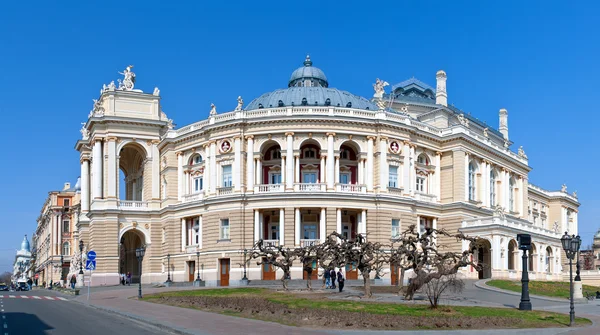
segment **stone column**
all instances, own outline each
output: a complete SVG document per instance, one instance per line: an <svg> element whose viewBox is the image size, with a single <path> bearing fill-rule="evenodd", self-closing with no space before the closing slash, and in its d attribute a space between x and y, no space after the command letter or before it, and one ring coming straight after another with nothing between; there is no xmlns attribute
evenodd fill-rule
<svg viewBox="0 0 600 335"><path fill-rule="evenodd" d="M186 241L186 220L187 219L183 218L181 220L181 251L185 251Z"/></svg>
<svg viewBox="0 0 600 335"><path fill-rule="evenodd" d="M256 182L257 184L261 184L263 183L262 178L263 178L263 174L262 163L261 158L257 158L256 163Z"/></svg>
<svg viewBox="0 0 600 335"><path fill-rule="evenodd" d="M295 217L294 215L295 221L295 245L298 246L300 245L301 224L300 211L300 209L299 208L295 208Z"/></svg>
<svg viewBox="0 0 600 335"><path fill-rule="evenodd" d="M255 244L260 238L260 217L259 219L260 214L258 210L254 210L254 238Z"/></svg>
<svg viewBox="0 0 600 335"><path fill-rule="evenodd" d="M212 161L210 151L210 144L205 144L204 147L205 151L204 160L205 161L204 166L203 180L204 184L203 186L204 188L204 194L209 194L211 190L212 186L211 180L212 166ZM188 192L186 190L187 186L184 190L184 194Z"/></svg>
<svg viewBox="0 0 600 335"><path fill-rule="evenodd" d="M286 165L287 171L286 188L290 190L293 189L294 179L294 158L293 141L293 137L294 133L292 132L285 133L287 140L286 150L288 152L286 153L287 167Z"/></svg>
<svg viewBox="0 0 600 335"><path fill-rule="evenodd" d="M242 169L241 148L241 136L234 136L234 160L232 168L232 180L233 186L235 191L240 191L241 187L241 173Z"/></svg>
<svg viewBox="0 0 600 335"><path fill-rule="evenodd" d="M482 176L481 194L481 198L482 206L487 207L489 207L488 202L489 204L489 166L487 161L483 160L481 164Z"/></svg>
<svg viewBox="0 0 600 335"><path fill-rule="evenodd" d="M116 157L116 143L117 137L107 137L108 144L107 142L108 147L107 176L108 181L107 184L107 198L116 198L116 187L118 178L117 174Z"/></svg>
<svg viewBox="0 0 600 335"><path fill-rule="evenodd" d="M340 181L340 159L339 155L335 155L334 160L335 158L335 165L334 176L334 180L335 184L338 184Z"/></svg>
<svg viewBox="0 0 600 335"><path fill-rule="evenodd" d="M103 170L102 169L102 159L103 161L102 152L102 139L98 138L94 140L93 147L93 187L94 185L93 194L93 199L102 199L102 188L103 184L102 177Z"/></svg>
<svg viewBox="0 0 600 335"><path fill-rule="evenodd" d="M435 193L434 193L437 197L437 201L441 203L441 159L442 153L440 152L436 152L435 165L434 180L435 178Z"/></svg>
<svg viewBox="0 0 600 335"><path fill-rule="evenodd" d="M285 243L285 219L284 215L285 213L283 208L280 209L279 224L279 242L282 247Z"/></svg>
<svg viewBox="0 0 600 335"><path fill-rule="evenodd" d="M327 235L326 224L326 209L321 207L320 218L319 235L321 243L324 243Z"/></svg>
<svg viewBox="0 0 600 335"><path fill-rule="evenodd" d="M327 170L326 178L327 184L327 190L334 190L334 139L335 133L327 133L328 140L327 145L327 162L326 160Z"/></svg>
<svg viewBox="0 0 600 335"><path fill-rule="evenodd" d="M89 173L89 159L85 156L81 161L81 212L88 212L90 203L90 196Z"/></svg>
<svg viewBox="0 0 600 335"><path fill-rule="evenodd" d="M151 200L160 200L160 156L158 148L158 145L160 141L156 140L151 140L151 150L152 155L151 166L152 175L151 176L151 183L152 187L151 192Z"/></svg>
<svg viewBox="0 0 600 335"><path fill-rule="evenodd" d="M203 217L201 216L198 217L199 222L198 237L198 248L201 249L202 249L203 235ZM196 264L196 266L199 266L199 264Z"/></svg>
<svg viewBox="0 0 600 335"><path fill-rule="evenodd" d="M287 183L288 175L287 177L286 159L287 159L286 154L283 154L282 152L281 161L281 179L282 189L285 190ZM267 181L265 183L267 184L271 181Z"/></svg>
<svg viewBox="0 0 600 335"><path fill-rule="evenodd" d="M302 182L300 180L300 154L298 153L299 154L294 154L294 158L295 166L294 171L295 175L293 183L298 183Z"/></svg>
<svg viewBox="0 0 600 335"><path fill-rule="evenodd" d="M61 225L62 213L58 212L56 216L56 228L55 232L56 240L56 250L57 254L61 254L62 250L61 251L62 243L62 229Z"/></svg>
<svg viewBox="0 0 600 335"><path fill-rule="evenodd" d="M178 178L177 176L178 184L178 198L180 201L182 200L183 192L184 175L183 174L183 154L182 152L178 152L176 153L177 159L177 170Z"/></svg>
<svg viewBox="0 0 600 335"><path fill-rule="evenodd" d="M469 166L470 153L466 153L465 156L465 163L464 168L465 174L465 178L464 182L465 186L465 201L469 201Z"/></svg>
<svg viewBox="0 0 600 335"><path fill-rule="evenodd" d="M380 191L387 191L389 180L389 168L387 160L387 137L381 137L379 144L379 150L380 154L379 159L380 159L379 170L380 173L379 184Z"/></svg>
<svg viewBox="0 0 600 335"><path fill-rule="evenodd" d="M367 180L367 191L372 191L373 189L373 177L375 172L374 169L373 143L373 142L376 138L377 137L371 136L367 136L367 172L366 170L367 176L366 174Z"/></svg>
<svg viewBox="0 0 600 335"><path fill-rule="evenodd" d="M362 185L364 185L364 173L363 164L363 160L361 157L358 161L358 175L357 184Z"/></svg>
<svg viewBox="0 0 600 335"><path fill-rule="evenodd" d="M342 209L338 208L336 210L336 231L338 234L342 234L342 217L341 210Z"/></svg>
<svg viewBox="0 0 600 335"><path fill-rule="evenodd" d="M402 155L404 156L402 165L401 169L402 173L401 178L402 181L401 184L403 188L403 193L408 194L411 192L410 174L411 163L410 158L410 147L408 141L404 141L403 144Z"/></svg>
<svg viewBox="0 0 600 335"><path fill-rule="evenodd" d="M410 164L409 169L409 176L410 190L410 194L413 195L416 189L416 172L414 167L415 165L415 150L416 146L414 145L410 145L409 152L409 160Z"/></svg>
<svg viewBox="0 0 600 335"><path fill-rule="evenodd" d="M216 141L212 141L210 145L210 181L211 193L215 193L217 185L219 185L217 179L217 172L216 151Z"/></svg>
<svg viewBox="0 0 600 335"><path fill-rule="evenodd" d="M366 236L367 230L367 210L365 210L363 209L361 213L361 225L359 228L359 233L364 235L365 236Z"/></svg>
<svg viewBox="0 0 600 335"><path fill-rule="evenodd" d="M254 172L254 141L253 143L254 136L250 135L251 136L246 136L247 141L246 158L246 174L247 172L246 181L246 192L253 192L254 186L255 177Z"/></svg>
<svg viewBox="0 0 600 335"><path fill-rule="evenodd" d="M319 170L320 168L320 178L319 182L321 183L325 183L326 181L325 174L326 170L326 166L325 161L326 155L321 154L320 165Z"/></svg>

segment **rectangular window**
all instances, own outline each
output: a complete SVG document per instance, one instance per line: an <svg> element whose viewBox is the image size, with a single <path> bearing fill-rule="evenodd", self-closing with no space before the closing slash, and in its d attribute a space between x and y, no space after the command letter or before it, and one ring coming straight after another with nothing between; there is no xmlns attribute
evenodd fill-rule
<svg viewBox="0 0 600 335"><path fill-rule="evenodd" d="M279 226L275 224L273 224L271 225L270 234L270 239L273 240L279 240Z"/></svg>
<svg viewBox="0 0 600 335"><path fill-rule="evenodd" d="M429 218L427 218L421 217L419 223L419 230L420 234L424 234L427 228L433 228L433 220Z"/></svg>
<svg viewBox="0 0 600 335"><path fill-rule="evenodd" d="M193 183L193 191L195 192L199 192L203 190L203 177L197 177L199 178L194 178Z"/></svg>
<svg viewBox="0 0 600 335"><path fill-rule="evenodd" d="M313 224L306 224L304 225L303 226L303 233L304 239L316 239L318 238L317 233L317 225Z"/></svg>
<svg viewBox="0 0 600 335"><path fill-rule="evenodd" d="M421 177L416 177L416 191L421 192L425 192L425 178Z"/></svg>
<svg viewBox="0 0 600 335"><path fill-rule="evenodd" d="M389 166L389 187L393 187L394 188L398 187L398 182L397 184L398 176L398 167L396 166Z"/></svg>
<svg viewBox="0 0 600 335"><path fill-rule="evenodd" d="M66 207L70 206L70 199L64 199L63 202L63 206Z"/></svg>
<svg viewBox="0 0 600 335"><path fill-rule="evenodd" d="M226 165L222 166L222 179L223 177L222 183L222 187L231 187L232 185L232 166L230 165Z"/></svg>
<svg viewBox="0 0 600 335"><path fill-rule="evenodd" d="M63 232L66 233L70 232L70 221L68 220L64 220L63 223Z"/></svg>
<svg viewBox="0 0 600 335"><path fill-rule="evenodd" d="M303 183L316 183L317 180L316 173L310 172L312 173L304 173L303 176Z"/></svg>
<svg viewBox="0 0 600 335"><path fill-rule="evenodd" d="M340 177L340 183L343 184L350 184L350 174L346 173L342 173L344 174L340 174L339 179Z"/></svg>
<svg viewBox="0 0 600 335"><path fill-rule="evenodd" d="M220 239L229 239L230 237L230 230L229 219L221 219L220 226Z"/></svg>
<svg viewBox="0 0 600 335"><path fill-rule="evenodd" d="M391 238L394 239L399 238L400 236L400 220L398 219L392 219L392 223Z"/></svg>
<svg viewBox="0 0 600 335"><path fill-rule="evenodd" d="M281 184L281 174L279 173L272 173L270 176L270 184Z"/></svg>

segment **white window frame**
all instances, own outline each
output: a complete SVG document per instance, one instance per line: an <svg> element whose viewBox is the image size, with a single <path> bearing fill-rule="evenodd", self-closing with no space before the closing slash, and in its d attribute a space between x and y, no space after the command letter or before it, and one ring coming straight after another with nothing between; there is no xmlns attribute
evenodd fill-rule
<svg viewBox="0 0 600 335"><path fill-rule="evenodd" d="M496 176L493 170L491 170L490 173L490 192L489 196L490 202L490 207L492 207L496 206Z"/></svg>
<svg viewBox="0 0 600 335"><path fill-rule="evenodd" d="M391 222L391 238L394 239L400 238L401 231L400 230L400 226L401 224L400 219L392 219Z"/></svg>
<svg viewBox="0 0 600 335"><path fill-rule="evenodd" d="M514 183L512 179L509 179L509 211L513 212L514 210Z"/></svg>
<svg viewBox="0 0 600 335"><path fill-rule="evenodd" d="M316 170L309 170L307 171L303 171L302 174L302 183L317 183L318 179L318 174ZM305 180L307 179L306 176L309 175L314 176L314 182L309 181Z"/></svg>
<svg viewBox="0 0 600 335"><path fill-rule="evenodd" d="M340 173L339 174L339 180L340 184L345 184L350 185L352 181L351 174L351 172L342 172ZM342 182L342 177L346 177L347 179L347 183Z"/></svg>
<svg viewBox="0 0 600 335"><path fill-rule="evenodd" d="M267 235L268 233L267 239L270 240L279 240L280 238L280 234L279 225L280 224L271 222L272 223L269 223L268 231ZM274 238L273 239L272 232L275 231L276 237Z"/></svg>
<svg viewBox="0 0 600 335"><path fill-rule="evenodd" d="M63 255L70 255L70 243L67 241L63 243L62 246L61 250ZM65 247L66 245L66 249L65 251Z"/></svg>
<svg viewBox="0 0 600 335"><path fill-rule="evenodd" d="M317 157L317 153L315 149L311 148L308 148L304 150L303 154L303 158L308 159L316 159ZM311 154L312 155L308 155L309 151Z"/></svg>
<svg viewBox="0 0 600 335"><path fill-rule="evenodd" d="M230 222L228 218L226 219L221 219L220 222L219 236L220 240L229 240L230 238Z"/></svg>
<svg viewBox="0 0 600 335"><path fill-rule="evenodd" d="M416 191L423 193L426 193L427 191L426 189L427 177L419 175L417 175L416 178L416 183L415 187Z"/></svg>
<svg viewBox="0 0 600 335"><path fill-rule="evenodd" d="M476 201L476 183L475 164L471 161L468 166L468 188L469 192L468 197L469 195L469 200L474 201Z"/></svg>
<svg viewBox="0 0 600 335"><path fill-rule="evenodd" d="M226 164L228 165L222 165L221 167L222 183L222 187L231 187L233 186L232 181L232 165L230 164ZM229 171L226 175L225 170L227 167Z"/></svg>
<svg viewBox="0 0 600 335"><path fill-rule="evenodd" d="M198 193L203 191L203 175L199 175L201 176L194 177L192 180L192 193Z"/></svg>
<svg viewBox="0 0 600 335"><path fill-rule="evenodd" d="M271 153L271 157L270 158L271 160L276 159L281 159L281 150L279 149L273 149Z"/></svg>
<svg viewBox="0 0 600 335"><path fill-rule="evenodd" d="M421 234L425 233L425 229L428 228L433 228L433 219L426 217L420 217L419 220L419 233Z"/></svg>
<svg viewBox="0 0 600 335"><path fill-rule="evenodd" d="M389 175L388 186L390 187L397 188L398 186L398 166L389 165Z"/></svg>
<svg viewBox="0 0 600 335"><path fill-rule="evenodd" d="M277 184L281 184L281 170L277 171L272 171L274 172L269 171L268 175L269 179L268 180L268 184L273 184L273 185ZM276 177L274 176L278 176L279 183L273 183L273 177Z"/></svg>
<svg viewBox="0 0 600 335"><path fill-rule="evenodd" d="M193 157L192 162L193 165L197 165L203 163L203 159L201 155L198 154ZM199 157L199 161L198 159Z"/></svg>
<svg viewBox="0 0 600 335"><path fill-rule="evenodd" d="M66 220L62 220L62 227L61 232L64 233L69 233L70 231L70 220L68 219L64 219ZM65 231L65 223L69 229Z"/></svg>

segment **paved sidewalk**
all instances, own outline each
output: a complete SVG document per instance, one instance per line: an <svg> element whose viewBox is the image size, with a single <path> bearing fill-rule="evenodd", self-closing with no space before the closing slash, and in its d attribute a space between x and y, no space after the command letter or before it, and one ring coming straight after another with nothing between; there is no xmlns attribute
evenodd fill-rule
<svg viewBox="0 0 600 335"><path fill-rule="evenodd" d="M273 323L228 316L196 310L157 304L141 301L131 297L137 296L137 287L116 287L112 290L106 288L92 293L88 303L86 295L77 297L75 301L110 312L115 313L162 328L166 331L182 334L201 335L220 335L224 334L233 335L297 334L320 335L330 334L343 335L356 335L360 334L377 335L406 335L413 334L417 335L434 334L438 335L445 334L501 335L520 334L552 335L556 334L595 335L600 334L600 317L596 315L585 315L594 321L594 327L573 330L562 328L539 329L471 330L441 331L384 331L320 330L292 327ZM197 289L193 287L186 287L156 288L148 286L143 288L144 294L149 294L170 291ZM469 291L469 296L478 294L477 290L490 294L497 294L500 299L503 293L486 291L479 289L474 289L474 284ZM480 301L481 306L498 305L484 301ZM486 301L493 298L486 295ZM561 303L558 308L564 307ZM511 295L509 299L515 299Z"/></svg>

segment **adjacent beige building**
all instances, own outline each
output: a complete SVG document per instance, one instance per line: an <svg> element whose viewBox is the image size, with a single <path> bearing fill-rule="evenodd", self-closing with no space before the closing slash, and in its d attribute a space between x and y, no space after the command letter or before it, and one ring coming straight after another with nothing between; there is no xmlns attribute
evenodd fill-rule
<svg viewBox="0 0 600 335"><path fill-rule="evenodd" d="M134 88L135 76L128 66L118 87L113 83L105 85L87 120L76 148L81 154L81 214L75 228L87 248L97 252L97 268L92 277L92 285L118 284L119 273L131 272L135 281L140 278L135 248L146 245L142 282L165 282L169 270L174 281L193 281L199 273L208 285L235 285L242 277L242 251L261 239L269 244L293 247L323 242L327 234L337 231L351 238L364 233L372 240L388 243L410 225L443 228L483 237L488 243L474 256L489 266L482 272L464 268L463 274L472 277L518 278L521 266L515 238L518 233L531 233L534 245L529 264L534 279L561 279L563 257L559 239L564 232L577 233L578 198L564 187L559 191L544 190L529 183L529 164L525 152L509 141L508 112L500 108L497 130L447 104L446 73L438 71L435 89L414 78L391 86L391 93L385 93L386 82L377 80L374 97L369 100L329 86L329 79L307 58L302 66L293 72L285 88L266 93L245 105L240 97L235 108L219 113L213 104L208 118L176 129L161 108L160 90L148 94ZM257 267L253 261L248 271L249 279L275 279L275 268ZM439 239L444 248L459 251L466 247L454 240ZM293 268L292 279L304 276L299 263ZM359 277L350 265L346 270L349 279Z"/></svg>

